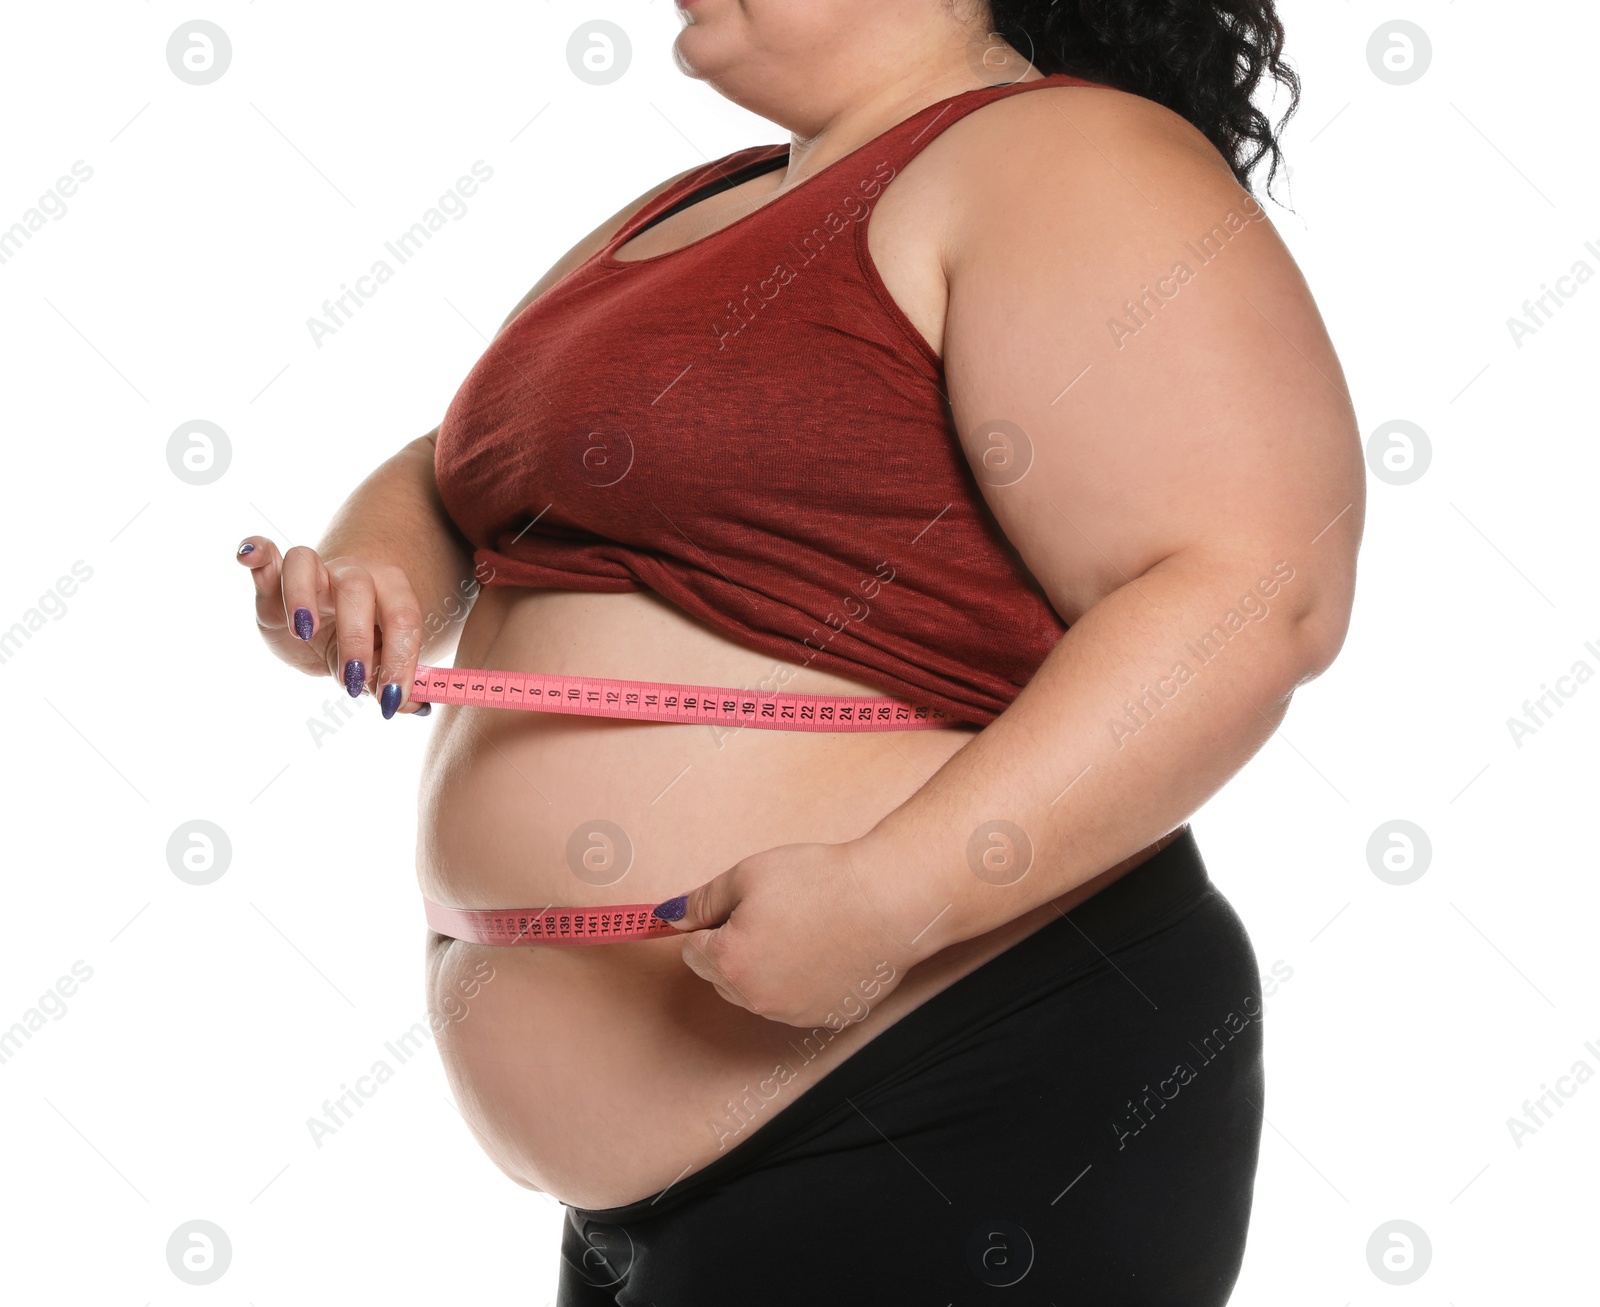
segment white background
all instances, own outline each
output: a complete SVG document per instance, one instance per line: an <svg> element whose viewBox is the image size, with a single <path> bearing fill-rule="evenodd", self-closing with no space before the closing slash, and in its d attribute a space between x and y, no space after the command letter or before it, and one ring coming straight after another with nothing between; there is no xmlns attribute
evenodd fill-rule
<svg viewBox="0 0 1600 1307"><path fill-rule="evenodd" d="M564 249L633 196L692 163L786 135L680 75L667 55L679 22L670 5L159 3L8 6L0 228L17 220L79 159L94 175L0 270L0 361L8 426L0 629L22 619L78 560L93 574L4 664L8 923L0 965L0 1031L81 960L93 975L0 1069L4 1127L0 1295L17 1303L281 1303L553 1298L559 1205L504 1180L466 1132L429 1046L318 1149L304 1124L421 1018L423 930L412 868L417 767L428 724L382 721L371 699L319 745L306 725L340 689L284 670L259 645L234 547L249 532L312 544L349 489L399 445L430 429L506 312ZM1593 1302L1600 1076L1517 1147L1506 1121L1581 1060L1600 1074L1594 847L1587 827L1600 677L1518 747L1505 722L1580 659L1600 672L1594 517L1598 279L1518 349L1505 321L1581 258L1600 273L1600 207L1591 140L1600 19L1578 5L1283 0L1306 101L1286 136L1295 213L1268 206L1313 287L1348 374L1364 435L1395 418L1422 426L1433 461L1409 486L1372 482L1360 591L1347 647L1330 673L1300 693L1282 730L1194 824L1212 874L1249 925L1262 966L1293 970L1268 1003L1266 1126L1240 1304ZM320 349L305 323L479 159L495 170L468 207ZM217 1222L233 1243L230 1271L209 1289L180 1284L166 1265L167 1236L193 1217ZM600 16L632 35L633 66L612 86L583 84L565 62L573 27ZM166 65L168 35L197 16L228 31L233 63L211 86L186 85ZM1368 67L1368 37L1399 16L1431 35L1433 65L1412 85L1390 86ZM223 827L233 848L225 876L196 888L168 869L167 839L193 818ZM223 427L232 457L221 479L196 487L168 470L168 436L195 417ZM1394 1218L1420 1225L1432 1244L1428 1273L1401 1289L1368 1268L1368 1238ZM1367 840L1395 817L1421 825L1433 843L1426 874L1401 887L1373 875Z"/></svg>

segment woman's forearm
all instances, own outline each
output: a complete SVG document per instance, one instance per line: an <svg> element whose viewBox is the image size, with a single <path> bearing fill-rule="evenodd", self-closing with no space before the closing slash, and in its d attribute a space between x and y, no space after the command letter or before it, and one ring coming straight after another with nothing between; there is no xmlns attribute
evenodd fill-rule
<svg viewBox="0 0 1600 1307"><path fill-rule="evenodd" d="M425 661L451 646L483 578L474 576L470 548L444 510L434 475L434 432L407 444L360 483L335 513L316 551L326 560L348 555L374 564L395 566L404 572L421 608L422 644L420 657Z"/></svg>
<svg viewBox="0 0 1600 1307"><path fill-rule="evenodd" d="M1344 636L1343 608L1318 584L1317 568L1285 562L1244 565L1177 557L1111 593L1073 625L1011 705L870 832L848 846L851 865L895 937L921 958L1002 925L1090 881L1179 826L1257 751L1279 724L1294 688L1329 664Z"/></svg>

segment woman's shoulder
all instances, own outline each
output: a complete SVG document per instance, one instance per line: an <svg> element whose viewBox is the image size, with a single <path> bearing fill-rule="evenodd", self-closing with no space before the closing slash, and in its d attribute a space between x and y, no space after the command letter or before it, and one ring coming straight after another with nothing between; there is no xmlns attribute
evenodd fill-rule
<svg viewBox="0 0 1600 1307"><path fill-rule="evenodd" d="M1057 84L1013 93L984 106L948 130L952 143L999 163L1022 152L1047 161L1047 177L1075 178L1084 173L1112 175L1155 170L1169 176L1176 167L1199 178L1209 174L1227 179L1234 177L1226 159L1200 129L1176 112L1152 99L1106 86Z"/></svg>
<svg viewBox="0 0 1600 1307"><path fill-rule="evenodd" d="M1236 179L1229 162L1201 130L1175 112L1148 98L1107 87L1056 84L1013 94L989 103L951 126L928 150L949 200L949 239L958 242L988 232L1012 232L1037 222L1055 231L1069 230L1091 244L1100 239L1125 242L1142 232L1186 230L1242 208L1258 221L1267 215Z"/></svg>
<svg viewBox="0 0 1600 1307"><path fill-rule="evenodd" d="M989 130L997 134L1020 129L1052 136L1073 135L1084 138L1086 144L1150 154L1187 151L1212 159L1226 169L1227 163L1201 130L1175 111L1150 98L1104 85L1056 84L1014 93L985 107L988 112L968 115L980 131L987 115Z"/></svg>

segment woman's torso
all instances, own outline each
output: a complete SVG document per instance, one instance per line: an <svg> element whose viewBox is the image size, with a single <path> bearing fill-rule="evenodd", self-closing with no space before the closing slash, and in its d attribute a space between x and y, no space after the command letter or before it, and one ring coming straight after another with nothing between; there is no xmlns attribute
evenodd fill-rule
<svg viewBox="0 0 1600 1307"><path fill-rule="evenodd" d="M439 1046L465 1116L485 1150L510 1177L580 1206L613 1207L660 1190L721 1154L893 1020L1140 862L1149 850L1058 901L941 953L914 968L861 1019L822 1039L734 1007L684 965L676 939L585 948L491 948L431 935L428 950L429 996L440 1019ZM477 709L439 708L422 781L418 868L421 891L443 905L466 907L533 907L658 901L692 888L750 854L784 843L848 840L869 830L973 737L977 727L848 735L630 723ZM494 587L483 591L463 629L456 665L740 687L781 682L797 693L882 694L885 686L748 648L643 589L612 593ZM945 297L933 222L957 152L929 147L904 168L873 209L867 247L898 308L937 349ZM713 233L776 191L781 170L708 198L637 235L614 253L625 261L663 254ZM779 1062L798 1072L772 1094Z"/></svg>

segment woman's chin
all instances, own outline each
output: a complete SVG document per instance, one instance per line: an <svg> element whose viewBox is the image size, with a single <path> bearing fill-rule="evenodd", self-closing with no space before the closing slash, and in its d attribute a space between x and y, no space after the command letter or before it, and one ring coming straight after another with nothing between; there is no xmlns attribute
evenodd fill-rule
<svg viewBox="0 0 1600 1307"><path fill-rule="evenodd" d="M672 47L673 60L685 75L696 80L706 80L707 72L717 65L711 43L703 38L706 34L695 26L687 24L674 41Z"/></svg>

